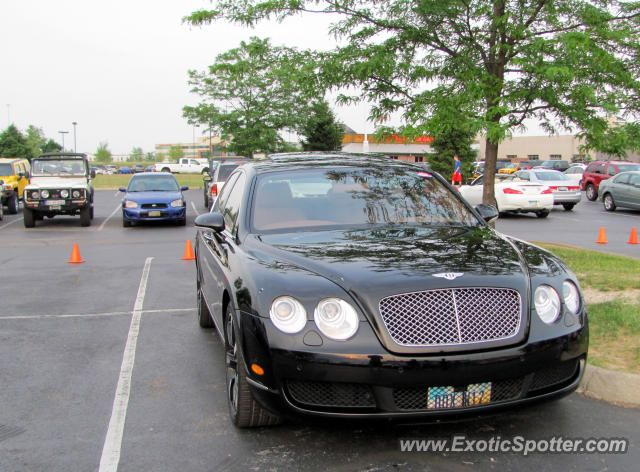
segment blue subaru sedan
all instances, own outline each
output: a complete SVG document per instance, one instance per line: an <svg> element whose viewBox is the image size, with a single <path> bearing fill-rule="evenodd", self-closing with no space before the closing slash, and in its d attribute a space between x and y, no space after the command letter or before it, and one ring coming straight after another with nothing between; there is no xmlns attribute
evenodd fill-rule
<svg viewBox="0 0 640 472"><path fill-rule="evenodd" d="M186 224L186 203L182 191L188 190L187 186L180 187L174 176L169 173L156 173L146 172L133 175L126 189L122 186L119 190L125 194L122 204L122 221L125 228L136 222L147 221L172 221L181 226Z"/></svg>

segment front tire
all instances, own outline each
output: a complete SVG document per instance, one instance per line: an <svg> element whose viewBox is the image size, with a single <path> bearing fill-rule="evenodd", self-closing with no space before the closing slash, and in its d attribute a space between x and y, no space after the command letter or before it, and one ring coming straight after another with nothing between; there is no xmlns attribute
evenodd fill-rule
<svg viewBox="0 0 640 472"><path fill-rule="evenodd" d="M597 199L598 195L594 185L590 183L586 185L586 195L587 199L591 201L595 201Z"/></svg>
<svg viewBox="0 0 640 472"><path fill-rule="evenodd" d="M23 215L24 227L27 228L33 228L35 225L35 217L34 212L32 209L24 207L23 211Z"/></svg>
<svg viewBox="0 0 640 472"><path fill-rule="evenodd" d="M17 194L14 193L7 203L7 213L10 214L17 214L18 210L18 198Z"/></svg>
<svg viewBox="0 0 640 472"><path fill-rule="evenodd" d="M229 305L226 310L225 323L225 339L226 388L230 417L235 427L244 428L265 426L277 424L281 421L279 417L268 412L253 399L246 377L245 364L242 352L242 346L239 345L233 320L232 310Z"/></svg>
<svg viewBox="0 0 640 472"><path fill-rule="evenodd" d="M603 202L605 210L611 212L615 211L616 207L614 200L611 194L607 193L603 196Z"/></svg>
<svg viewBox="0 0 640 472"><path fill-rule="evenodd" d="M80 223L82 227L86 227L90 226L91 222L91 207L86 207L81 209L80 212Z"/></svg>

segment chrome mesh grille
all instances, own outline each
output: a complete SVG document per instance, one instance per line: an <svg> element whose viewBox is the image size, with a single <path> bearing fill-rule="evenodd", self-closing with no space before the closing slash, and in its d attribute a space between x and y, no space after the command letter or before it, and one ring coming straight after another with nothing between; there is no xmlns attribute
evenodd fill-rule
<svg viewBox="0 0 640 472"><path fill-rule="evenodd" d="M382 299L379 304L380 313L390 335L395 343L402 346L433 346L480 343L505 339L517 335L520 326L521 312L521 296L516 290L501 288L456 288L433 290L394 295Z"/></svg>

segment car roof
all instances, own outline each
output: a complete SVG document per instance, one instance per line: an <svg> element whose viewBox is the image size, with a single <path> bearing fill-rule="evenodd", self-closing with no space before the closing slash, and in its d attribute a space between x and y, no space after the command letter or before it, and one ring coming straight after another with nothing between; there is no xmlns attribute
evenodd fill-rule
<svg viewBox="0 0 640 472"><path fill-rule="evenodd" d="M151 176L162 177L166 178L171 177L175 179L175 175L174 177L173 174L165 172L142 172L134 174L132 178L134 177L138 178L142 176L147 176L147 177Z"/></svg>
<svg viewBox="0 0 640 472"><path fill-rule="evenodd" d="M80 159L87 159L87 155L83 153L44 153L35 159L53 159L66 158L71 159L75 158Z"/></svg>
<svg viewBox="0 0 640 472"><path fill-rule="evenodd" d="M294 153L287 153L271 154L265 159L259 160L253 163L247 163L244 167L248 166L253 169L258 173L280 170L338 166L345 167L353 167L380 166L404 168L412 168L424 171L424 166L420 166L416 163L397 160L392 159L383 154L365 153L323 152L296 152Z"/></svg>
<svg viewBox="0 0 640 472"><path fill-rule="evenodd" d="M22 158L10 158L0 157L0 163L10 163L23 160L27 160L26 159Z"/></svg>

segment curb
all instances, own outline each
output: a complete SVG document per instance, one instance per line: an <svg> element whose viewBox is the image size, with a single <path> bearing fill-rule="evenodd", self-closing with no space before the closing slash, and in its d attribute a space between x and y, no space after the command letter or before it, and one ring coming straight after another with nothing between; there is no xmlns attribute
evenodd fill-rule
<svg viewBox="0 0 640 472"><path fill-rule="evenodd" d="M613 371L597 367L587 364L582 380L577 390L577 392L587 397L608 402L621 406L635 408L640 408L640 375Z"/></svg>

